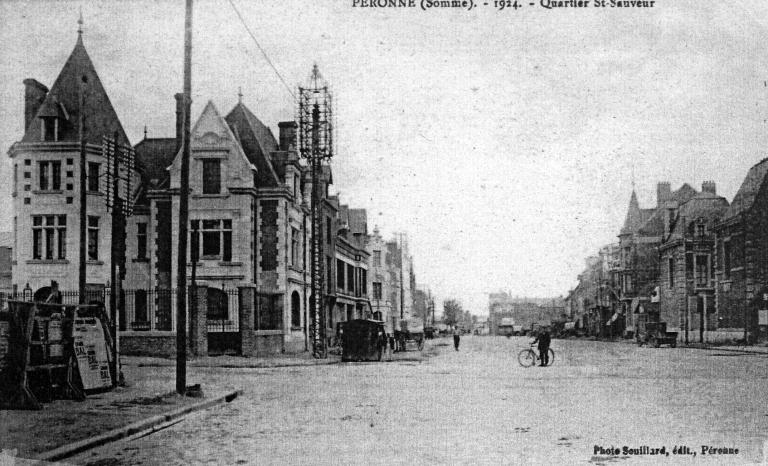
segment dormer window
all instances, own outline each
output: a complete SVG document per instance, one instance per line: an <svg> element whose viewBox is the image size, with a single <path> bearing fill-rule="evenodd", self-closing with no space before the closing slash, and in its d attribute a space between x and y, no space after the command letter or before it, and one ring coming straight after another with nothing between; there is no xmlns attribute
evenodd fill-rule
<svg viewBox="0 0 768 466"><path fill-rule="evenodd" d="M220 194L221 190L221 173L220 160L216 159L203 160L203 194Z"/></svg>
<svg viewBox="0 0 768 466"><path fill-rule="evenodd" d="M59 127L58 118L53 116L41 117L42 123L41 127L42 129L41 140L46 141L53 142L58 141L58 133Z"/></svg>

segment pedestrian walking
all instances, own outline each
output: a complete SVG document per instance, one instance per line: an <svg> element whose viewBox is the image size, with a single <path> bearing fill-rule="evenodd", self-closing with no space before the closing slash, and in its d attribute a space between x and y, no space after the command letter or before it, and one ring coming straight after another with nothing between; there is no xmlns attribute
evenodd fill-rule
<svg viewBox="0 0 768 466"><path fill-rule="evenodd" d="M454 346L456 351L460 350L459 349L460 340L461 332L458 326L454 326L453 334Z"/></svg>

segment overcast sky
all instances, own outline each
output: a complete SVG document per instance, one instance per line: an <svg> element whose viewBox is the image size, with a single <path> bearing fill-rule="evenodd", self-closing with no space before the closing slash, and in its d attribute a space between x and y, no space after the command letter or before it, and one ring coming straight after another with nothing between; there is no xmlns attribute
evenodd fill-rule
<svg viewBox="0 0 768 466"><path fill-rule="evenodd" d="M716 180L718 191L730 201L750 166L765 158L768 81L766 38L768 6L758 0L716 2L657 0L655 9L584 9L550 10L528 6L517 12L478 7L474 11L352 8L352 0L296 1L234 1L261 44L292 88L306 80L315 61L332 86L336 104L338 153L333 162L335 189L349 206L367 208L370 228L377 224L385 235L407 231L419 283L428 284L439 299L458 298L472 313L487 314L487 292L503 289L519 295L546 296L565 294L574 284L586 257L616 238L630 197L632 167L641 207L654 205L656 182L671 181L674 190L686 181L699 189L703 180ZM23 132L23 78L33 77L50 87L75 44L79 7L84 12L84 43L133 145L141 140L145 124L151 137L166 137L174 134L174 94L182 89L183 1L67 2L3 1L0 5L0 149L4 154ZM277 122L294 118L293 99L263 58L226 0L197 1L194 9L193 116L196 120L208 99L224 114L234 106L241 86L245 104L277 134ZM10 159L3 157L0 221L12 225Z"/></svg>

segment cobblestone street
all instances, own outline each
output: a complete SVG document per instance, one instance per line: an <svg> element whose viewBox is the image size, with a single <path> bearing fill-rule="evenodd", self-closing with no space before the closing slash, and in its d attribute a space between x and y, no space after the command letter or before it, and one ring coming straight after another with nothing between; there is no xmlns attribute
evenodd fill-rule
<svg viewBox="0 0 768 466"><path fill-rule="evenodd" d="M460 352L455 352L446 339L428 341L422 361L414 351L393 362L338 364L312 367L203 369L206 379L218 376L240 385L246 393L231 404L193 415L177 425L138 440L115 443L68 460L77 464L382 464L543 464L670 463L752 464L762 462L768 422L764 393L768 387L768 358L764 355L712 350L637 347L631 344L555 339L556 362L549 368L521 368L515 356L530 340L523 337L463 337ZM595 454L595 447L623 449L624 445L642 452L664 447L669 456ZM738 454L701 456L704 446L738 448ZM672 448L687 445L697 457L673 455Z"/></svg>

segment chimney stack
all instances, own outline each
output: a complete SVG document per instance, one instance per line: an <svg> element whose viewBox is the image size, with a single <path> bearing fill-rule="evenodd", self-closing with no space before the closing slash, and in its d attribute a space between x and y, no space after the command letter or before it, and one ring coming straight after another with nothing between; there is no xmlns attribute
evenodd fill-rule
<svg viewBox="0 0 768 466"><path fill-rule="evenodd" d="M23 83L25 86L25 103L24 128L27 129L34 118L45 99L49 90L48 88L36 80L30 78L24 80Z"/></svg>
<svg viewBox="0 0 768 466"><path fill-rule="evenodd" d="M716 189L716 183L713 181L703 181L701 191L715 195L717 194Z"/></svg>
<svg viewBox="0 0 768 466"><path fill-rule="evenodd" d="M282 151L286 151L295 149L296 143L296 131L298 124L294 121L278 122L279 132L279 149Z"/></svg>
<svg viewBox="0 0 768 466"><path fill-rule="evenodd" d="M664 206L666 201L671 199L671 184L668 182L659 182L657 185L657 207L660 208Z"/></svg>
<svg viewBox="0 0 768 466"><path fill-rule="evenodd" d="M181 150L182 140L183 121L184 113L184 93L178 93L174 96L176 100L176 138L177 144L176 151Z"/></svg>

